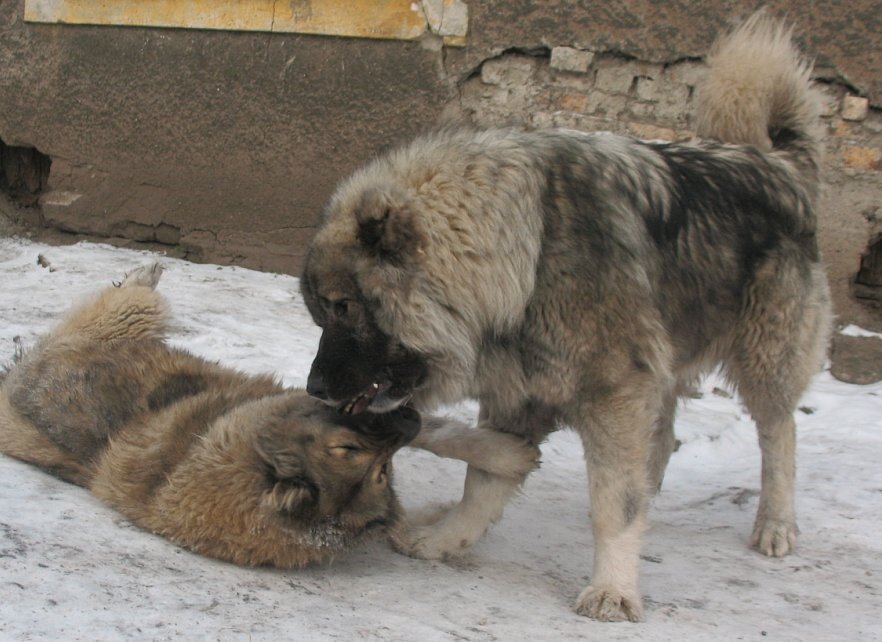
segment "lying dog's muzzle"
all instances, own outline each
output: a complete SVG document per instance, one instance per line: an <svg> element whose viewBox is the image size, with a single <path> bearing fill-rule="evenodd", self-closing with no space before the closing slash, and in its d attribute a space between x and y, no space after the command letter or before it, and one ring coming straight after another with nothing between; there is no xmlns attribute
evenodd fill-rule
<svg viewBox="0 0 882 642"><path fill-rule="evenodd" d="M379 414L370 413L348 417L344 415L344 422L347 426L374 441L381 443L385 446L394 449L404 446L415 438L421 427L421 418L419 412L409 406L400 406L390 412Z"/></svg>

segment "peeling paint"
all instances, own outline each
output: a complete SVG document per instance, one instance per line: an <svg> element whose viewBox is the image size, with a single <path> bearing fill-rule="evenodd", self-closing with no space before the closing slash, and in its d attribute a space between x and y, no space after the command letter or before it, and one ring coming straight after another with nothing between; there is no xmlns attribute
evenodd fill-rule
<svg viewBox="0 0 882 642"><path fill-rule="evenodd" d="M41 205L46 206L60 206L65 207L69 206L78 200L82 195L76 192L60 190L45 192L40 201Z"/></svg>
<svg viewBox="0 0 882 642"><path fill-rule="evenodd" d="M468 7L462 0L292 0L151 0L27 0L25 4L25 20L29 22L157 27L309 34L384 39L415 40L428 33L440 36L446 45L464 46L468 23Z"/></svg>

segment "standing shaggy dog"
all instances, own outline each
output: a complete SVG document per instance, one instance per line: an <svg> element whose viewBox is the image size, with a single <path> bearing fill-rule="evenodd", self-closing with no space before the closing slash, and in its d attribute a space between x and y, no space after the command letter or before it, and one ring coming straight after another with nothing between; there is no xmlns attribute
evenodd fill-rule
<svg viewBox="0 0 882 642"><path fill-rule="evenodd" d="M719 365L739 391L757 426L762 454L762 489L751 543L765 555L784 556L794 547L797 530L794 513L795 405L823 360L831 324L831 306L817 245L815 208L819 186L819 144L815 132L817 99L810 86L809 69L791 43L790 30L759 13L716 43L709 57L710 73L697 101L700 142L669 144L559 130L442 131L419 139L365 166L338 187L308 254L302 285L306 303L323 332L307 388L311 394L350 413L385 412L411 400L421 408L471 397L479 399L482 428L518 434L538 444L560 424L575 428L582 437L589 476L595 549L592 581L575 602L578 613L602 620L637 620L643 615L637 577L640 547L649 494L658 488L674 444L673 421L678 396L698 376ZM522 480L469 468L462 501L439 521L401 532L398 545L406 554L437 559L465 551L498 519Z"/></svg>
<svg viewBox="0 0 882 642"><path fill-rule="evenodd" d="M271 377L247 375L168 346L162 339L169 321L165 300L154 290L162 270L156 264L130 272L119 288L109 287L75 308L0 381L0 452L31 462L67 480L86 487L137 524L202 554L241 564L293 567L326 562L356 543L396 525L400 511L391 483L391 457L401 446L414 439L420 429L419 413L406 407L384 415L343 416L299 390L284 388ZM471 430L455 422L431 418L413 443L445 457L458 457L497 474L524 474L535 466L536 450L517 437Z"/></svg>

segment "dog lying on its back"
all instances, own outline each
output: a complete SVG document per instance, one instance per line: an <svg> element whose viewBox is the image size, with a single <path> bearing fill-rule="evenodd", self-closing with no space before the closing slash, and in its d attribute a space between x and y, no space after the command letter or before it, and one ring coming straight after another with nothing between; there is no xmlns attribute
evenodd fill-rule
<svg viewBox="0 0 882 642"><path fill-rule="evenodd" d="M106 289L75 309L12 368L0 384L0 451L39 466L68 481L82 485L141 526L200 553L240 564L294 567L324 562L354 543L396 525L400 511L391 483L391 456L420 432L420 414L406 407L385 415L344 416L297 390L286 389L271 377L246 375L165 345L168 306L154 290L163 269L156 264L131 272L119 287ZM537 451L520 440L479 433L449 420L433 419L415 443L442 456L463 456L488 439L524 472L535 465Z"/></svg>

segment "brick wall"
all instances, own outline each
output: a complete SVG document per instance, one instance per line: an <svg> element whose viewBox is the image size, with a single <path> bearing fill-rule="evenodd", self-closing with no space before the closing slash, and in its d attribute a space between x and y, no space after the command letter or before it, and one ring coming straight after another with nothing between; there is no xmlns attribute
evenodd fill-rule
<svg viewBox="0 0 882 642"><path fill-rule="evenodd" d="M452 119L464 118L479 126L518 124L533 127L558 126L587 131L604 130L649 139L676 141L692 139L694 114L693 93L705 70L703 61L688 59L666 64L647 62L607 53L599 53L563 46L529 51L510 51L485 61L473 75L461 85L459 93L446 109L445 116ZM819 213L822 245L839 318L882 330L882 284L856 282L857 274L879 274L875 269L882 231L882 111L872 108L866 98L853 96L846 85L819 77L817 81L826 97L823 112L825 127L824 194Z"/></svg>

